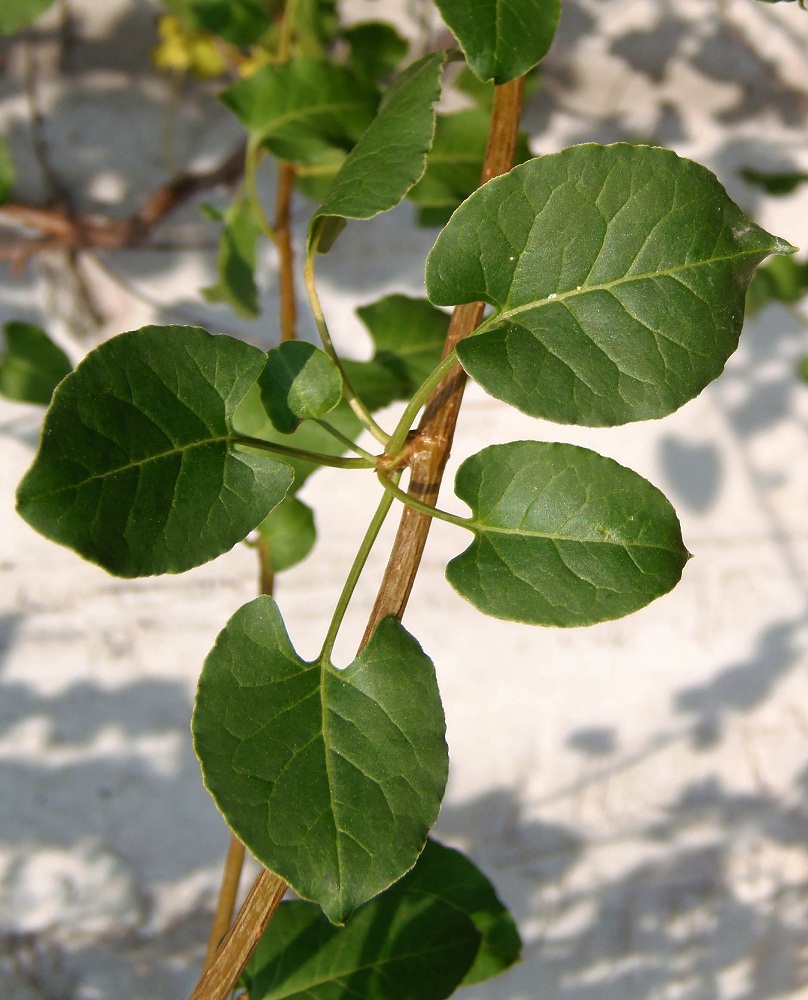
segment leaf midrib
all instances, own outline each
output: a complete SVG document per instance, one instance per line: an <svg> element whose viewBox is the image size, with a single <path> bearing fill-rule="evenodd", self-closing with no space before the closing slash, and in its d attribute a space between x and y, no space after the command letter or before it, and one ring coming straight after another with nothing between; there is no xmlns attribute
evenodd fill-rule
<svg viewBox="0 0 808 1000"><path fill-rule="evenodd" d="M619 541L607 538L582 538L558 533L486 524L482 521L474 518L463 519L463 525L476 534L486 535L491 534L517 536L521 538L537 538L555 541L563 541L578 544L595 544L610 545L622 548L636 548L653 549L674 553L678 550L659 543L655 544L630 541Z"/></svg>

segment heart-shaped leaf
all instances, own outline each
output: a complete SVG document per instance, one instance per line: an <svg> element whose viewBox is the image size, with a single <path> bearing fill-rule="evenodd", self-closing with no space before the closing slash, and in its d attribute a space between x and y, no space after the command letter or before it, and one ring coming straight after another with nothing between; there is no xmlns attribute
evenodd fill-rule
<svg viewBox="0 0 808 1000"><path fill-rule="evenodd" d="M222 100L237 114L255 141L262 141L276 157L296 163L311 164L333 155L333 148L350 149L373 119L379 97L375 87L346 68L330 62L301 57L283 65L266 65L247 78L233 85L221 95Z"/></svg>
<svg viewBox="0 0 808 1000"><path fill-rule="evenodd" d="M710 171L665 149L619 144L607 147L587 144L532 160L483 186L456 211L427 258L427 287L430 300L441 305L483 300L495 306L495 313L457 351L464 368L484 389L530 414L561 422L598 426L663 416L698 394L718 374L737 345L743 318L744 295L756 265L770 253L791 253L794 249L747 220Z"/></svg>
<svg viewBox="0 0 808 1000"><path fill-rule="evenodd" d="M376 116L350 153L332 182L321 207L312 219L310 232L312 240L328 217L367 219L396 206L423 174L435 127L434 105L440 96L440 78L445 58L444 53L440 52L423 57L403 71L386 92ZM322 248L328 249L332 240Z"/></svg>
<svg viewBox="0 0 808 1000"><path fill-rule="evenodd" d="M284 434L291 434L304 419L320 419L337 406L342 396L342 386L339 370L325 352L304 341L287 341L268 352L266 366L259 379L263 403L275 427Z"/></svg>
<svg viewBox="0 0 808 1000"><path fill-rule="evenodd" d="M477 536L471 546L447 565L446 577L459 593L486 614L532 624L571 627L627 616L668 591L678 582L688 557L675 512L662 493L635 472L590 450L572 445L524 441L492 446L468 458L458 470L455 487L457 495L472 507L473 517L465 523Z"/></svg>
<svg viewBox="0 0 808 1000"><path fill-rule="evenodd" d="M461 984L470 984L509 967L519 956L520 941L514 925L485 876L463 855L430 840L411 871L383 893L359 908L344 928L333 927L312 903L283 903L259 944L246 970L251 1000L345 1000L371 996L383 1000L443 1000Z"/></svg>
<svg viewBox="0 0 808 1000"><path fill-rule="evenodd" d="M319 904L332 922L343 923L354 909L396 881L415 863L437 814L446 782L448 764L443 715L433 665L417 643L394 618L384 619L363 651L345 670L337 670L328 662L303 662L292 647L273 599L262 596L239 609L220 634L200 677L193 723L195 744L206 784L230 826L264 865L284 878L298 894Z"/></svg>
<svg viewBox="0 0 808 1000"><path fill-rule="evenodd" d="M436 5L446 23L458 39L469 66L476 76L483 81L493 79L495 83L501 84L523 75L543 58L552 43L558 23L561 7L560 0L475 0L474 4L466 0L436 0Z"/></svg>
<svg viewBox="0 0 808 1000"><path fill-rule="evenodd" d="M18 401L44 405L48 405L57 384L71 371L72 365L64 351L53 342L44 330L31 324L10 321L4 328L5 347L0 359L0 395Z"/></svg>
<svg viewBox="0 0 808 1000"><path fill-rule="evenodd" d="M195 327L147 327L118 336L100 345L58 386L45 419L39 453L18 489L18 510L35 529L117 575L126 577L181 572L220 555L248 535L283 498L294 477L289 465L236 450L238 439L231 426L234 411L265 365L266 354L229 336L213 336Z"/></svg>

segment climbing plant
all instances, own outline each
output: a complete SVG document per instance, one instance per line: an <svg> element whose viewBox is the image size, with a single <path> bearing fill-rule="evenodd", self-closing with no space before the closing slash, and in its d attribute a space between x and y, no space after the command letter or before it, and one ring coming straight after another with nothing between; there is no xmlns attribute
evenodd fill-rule
<svg viewBox="0 0 808 1000"><path fill-rule="evenodd" d="M445 568L448 582L483 614L536 625L572 627L619 618L674 588L688 559L675 511L659 490L633 471L584 447L533 439L496 445L465 457L454 482L468 516L441 510L436 498L466 375L503 403L556 423L604 427L669 415L715 379L738 344L747 286L762 259L794 250L747 219L708 170L665 149L633 144L584 144L532 159L518 130L522 86L552 44L560 12L559 0L435 1L468 66L457 77L453 45L415 57L394 27L377 21L343 28L330 1L170 0L155 61L170 71L231 76L220 97L245 127L244 178L223 216L218 279L204 294L250 317L261 309L255 273L260 239L276 242L281 262L279 345L265 352L234 338L187 326L152 326L121 334L98 346L71 372L41 331L9 328L4 378L14 368L18 395L50 401L36 458L18 488L18 512L38 531L122 578L179 572L212 560L257 531L267 578L306 557L314 543L314 517L296 493L318 466L336 467L379 498L315 658L307 661L294 648L269 585L225 623L202 668L193 716L193 737L205 784L233 832L270 873L235 929L209 967L194 996L226 996L239 976L251 998L438 998L506 969L520 954L516 927L483 874L465 856L428 838L444 793L449 763L442 704L432 660L400 621L431 518L453 524L469 543ZM427 222L445 222L425 263L425 297L388 296L359 310L376 346L371 361L353 362L338 355L317 290L317 256L338 250L343 226L391 210L409 196ZM382 524L396 505L405 513L363 645L344 670L331 662L336 636ZM295 269L287 213L295 189L314 201L301 272L321 346L296 339ZM452 115L436 114L441 89L450 73L478 106ZM257 169L267 155L279 161L276 218L268 219ZM405 403L395 419L378 412L396 399ZM277 906L288 885L299 899Z"/></svg>

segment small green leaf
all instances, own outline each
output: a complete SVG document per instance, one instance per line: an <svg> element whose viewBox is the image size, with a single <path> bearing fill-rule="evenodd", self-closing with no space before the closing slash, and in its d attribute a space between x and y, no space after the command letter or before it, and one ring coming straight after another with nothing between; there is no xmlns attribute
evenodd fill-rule
<svg viewBox="0 0 808 1000"><path fill-rule="evenodd" d="M746 310L753 315L765 306L773 302L780 302L784 304L793 304L799 302L805 295L808 290L808 262L799 261L792 256L776 257L757 269L748 290L746 301Z"/></svg>
<svg viewBox="0 0 808 1000"><path fill-rule="evenodd" d="M501 84L521 76L538 63L548 51L554 37L560 15L561 7L559 0L478 0L474 4L464 0L436 0L436 4L445 22L458 39L469 66L478 78Z"/></svg>
<svg viewBox="0 0 808 1000"><path fill-rule="evenodd" d="M775 196L784 196L792 193L800 186L808 180L808 172L762 172L751 169L745 169L741 171L741 176L748 182L764 190L769 194Z"/></svg>
<svg viewBox="0 0 808 1000"><path fill-rule="evenodd" d="M450 316L424 299L413 299L397 293L357 309L357 314L371 334L375 348L374 363L388 370L399 381L398 398L408 399L438 364L449 327Z"/></svg>
<svg viewBox="0 0 808 1000"><path fill-rule="evenodd" d="M357 143L335 177L321 207L312 219L310 241L329 216L357 219L368 219L397 205L421 176L425 168L426 156L433 139L435 118L434 105L440 96L440 78L446 54L439 52L424 57L411 65L398 76L384 96L377 115Z"/></svg>
<svg viewBox="0 0 808 1000"><path fill-rule="evenodd" d="M0 36L12 34L28 26L48 8L53 4L54 0L3 0L0 4Z"/></svg>
<svg viewBox="0 0 808 1000"><path fill-rule="evenodd" d="M393 26L385 22L362 22L344 30L343 34L350 48L350 58L351 64L358 74L376 82L392 74L405 58L408 50L408 42L400 36Z"/></svg>
<svg viewBox="0 0 808 1000"><path fill-rule="evenodd" d="M483 186L456 211L429 255L425 273L430 300L444 306L484 299L496 308L475 335L458 345L457 354L466 371L489 392L530 414L559 422L602 426L662 416L678 408L718 376L737 345L743 318L744 295L755 267L766 255L792 253L794 248L751 223L730 200L712 172L667 150L626 144L606 146L587 144L532 160Z"/></svg>
<svg viewBox="0 0 808 1000"><path fill-rule="evenodd" d="M688 557L675 512L664 496L641 476L590 450L570 445L526 441L492 446L465 460L456 477L456 493L474 512L467 525L477 535L471 546L447 565L446 577L459 593L486 614L531 624L572 627L618 618L635 611L671 589L678 581Z"/></svg>
<svg viewBox="0 0 808 1000"><path fill-rule="evenodd" d="M206 785L229 824L261 863L284 878L300 896L318 903L332 922L343 923L355 908L392 884L415 863L438 812L447 776L448 759L444 736L444 719L433 665L415 641L393 617L384 619L361 654L343 671L326 662L303 662L291 646L279 612L271 598L260 597L238 610L228 623L208 657L200 679L193 720L194 738Z"/></svg>
<svg viewBox="0 0 808 1000"><path fill-rule="evenodd" d="M501 973L520 958L521 940L513 918L499 900L492 885L471 860L460 852L446 847L433 840L429 840L416 865L404 878L386 893L423 893L457 908L469 916L482 936L480 947L473 964L464 977L462 985L471 985Z"/></svg>
<svg viewBox="0 0 808 1000"><path fill-rule="evenodd" d="M342 396L342 387L339 371L333 361L321 350L304 341L287 341L268 352L266 366L259 379L263 403L275 427L284 434L291 434L304 419L320 419L336 407Z"/></svg>
<svg viewBox="0 0 808 1000"><path fill-rule="evenodd" d="M260 312L258 290L255 282L256 250L261 230L248 198L238 197L225 213L225 224L220 240L218 254L218 283L201 290L207 300L213 302L226 302L237 314L247 318L255 318Z"/></svg>
<svg viewBox="0 0 808 1000"><path fill-rule="evenodd" d="M11 195L16 179L16 172L8 143L4 140L0 139L0 204L7 202Z"/></svg>
<svg viewBox="0 0 808 1000"><path fill-rule="evenodd" d="M17 496L19 513L37 530L117 575L126 577L181 572L218 556L243 539L284 498L294 476L287 464L235 450L238 440L231 427L236 408L265 365L266 354L227 336L212 336L197 327L148 327L120 335L100 345L58 386L44 424L39 453L19 487Z"/></svg>
<svg viewBox="0 0 808 1000"><path fill-rule="evenodd" d="M72 364L66 354L49 337L45 331L35 325L19 322L10 322L4 326L5 349L0 358L0 394L12 400L43 405L48 405L56 386L72 370Z"/></svg>
<svg viewBox="0 0 808 1000"><path fill-rule="evenodd" d="M268 516L257 529L264 541L268 551L270 568L275 572L282 572L301 562L310 552L316 542L316 532L313 510L294 496L287 496Z"/></svg>
<svg viewBox="0 0 808 1000"><path fill-rule="evenodd" d="M299 164L316 164L332 156L334 148L348 150L354 145L373 118L378 101L378 92L372 84L359 78L350 70L330 62L302 57L283 65L266 65L222 93L221 98L238 116L254 139L262 141L276 157Z"/></svg>
<svg viewBox="0 0 808 1000"><path fill-rule="evenodd" d="M484 111L473 109L449 115L438 116L434 143L428 156L426 170L422 178L409 193L410 200L426 208L439 208L453 210L479 187L487 144L490 115ZM520 131L513 161L519 164L530 157L526 135Z"/></svg>

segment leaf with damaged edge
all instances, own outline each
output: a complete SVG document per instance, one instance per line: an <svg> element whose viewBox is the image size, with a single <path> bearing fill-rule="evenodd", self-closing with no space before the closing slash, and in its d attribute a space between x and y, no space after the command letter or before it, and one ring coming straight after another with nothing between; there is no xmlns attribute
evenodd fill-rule
<svg viewBox="0 0 808 1000"><path fill-rule="evenodd" d="M44 424L39 451L17 492L18 511L36 530L121 577L181 572L224 553L253 530L284 497L294 476L287 464L235 450L239 440L232 430L232 414L263 368L267 355L243 342L190 327L152 326L119 335L100 345L58 386Z"/></svg>
<svg viewBox="0 0 808 1000"><path fill-rule="evenodd" d="M440 96L440 78L445 59L443 51L424 57L405 69L393 82L383 98L377 115L352 150L332 182L322 205L312 219L310 230L310 243L329 217L367 219L395 207L423 174L427 153L433 140L435 117L434 105Z"/></svg>
<svg viewBox="0 0 808 1000"><path fill-rule="evenodd" d="M228 622L208 657L200 679L193 719L194 740L205 783L231 827L260 862L287 881L300 896L318 903L332 922L343 923L355 908L392 884L415 863L437 814L445 786L448 764L444 719L433 664L399 622L389 616L380 623L366 647L345 670L336 670L329 661L304 662L292 648L276 604L270 597L260 597L241 608Z"/></svg>
<svg viewBox="0 0 808 1000"><path fill-rule="evenodd" d="M427 260L426 277L429 298L440 306L482 300L496 307L477 334L458 345L457 354L466 371L489 392L529 414L561 422L598 426L663 416L692 398L720 373L737 344L742 324L745 292L757 264L770 253L793 253L793 248L747 220L710 171L665 149L622 144L606 146L587 144L532 160L488 183L461 205L439 237Z"/></svg>
<svg viewBox="0 0 808 1000"><path fill-rule="evenodd" d="M458 40L471 70L483 81L492 80L498 85L523 75L543 58L552 43L562 8L558 0L457 0L434 0L441 15Z"/></svg>
<svg viewBox="0 0 808 1000"><path fill-rule="evenodd" d="M472 508L472 517L466 524L477 536L471 546L448 564L445 575L454 588L480 610L495 617L532 624L571 627L619 618L643 607L676 585L688 558L675 512L662 493L635 472L590 450L572 445L525 441L492 446L468 458L457 471L456 494Z"/></svg>

